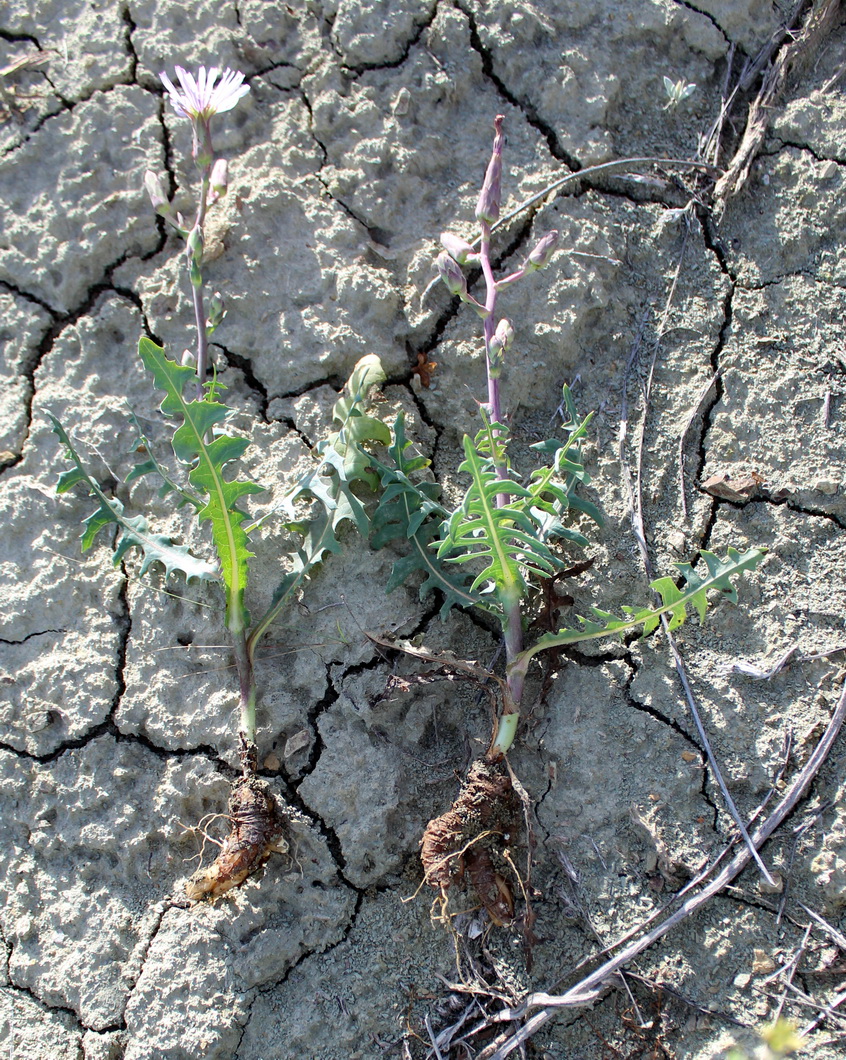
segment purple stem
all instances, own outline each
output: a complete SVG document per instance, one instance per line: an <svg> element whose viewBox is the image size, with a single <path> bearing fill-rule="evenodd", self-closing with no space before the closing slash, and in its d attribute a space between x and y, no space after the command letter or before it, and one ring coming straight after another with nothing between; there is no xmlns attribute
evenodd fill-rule
<svg viewBox="0 0 846 1060"><path fill-rule="evenodd" d="M486 357L487 383L488 400L487 409L492 421L496 423L502 423L499 375L491 373L491 359L490 348L495 329L495 310L498 291L490 259L490 249L491 227L489 222L481 220L481 244L479 253L480 261L486 285L484 331L484 338ZM500 493L497 497L497 506L501 507L508 503L508 495ZM504 478L507 468L497 465L497 472L500 478Z"/></svg>
<svg viewBox="0 0 846 1060"><path fill-rule="evenodd" d="M484 337L486 357L488 400L487 407L492 422L502 423L499 373L491 374L490 344L495 331L495 310L498 290L490 259L491 224L482 218L480 222L481 230L480 261L486 285L485 308L487 312L484 322ZM507 663L512 662L523 649L521 602L519 598L512 601L504 601L504 610L502 622L505 641ZM513 706L518 713L523 692L524 680L520 673L508 678L508 686ZM497 507L503 507L509 502L509 495L504 493L497 496ZM502 480L506 474L506 467L497 466L497 474Z"/></svg>

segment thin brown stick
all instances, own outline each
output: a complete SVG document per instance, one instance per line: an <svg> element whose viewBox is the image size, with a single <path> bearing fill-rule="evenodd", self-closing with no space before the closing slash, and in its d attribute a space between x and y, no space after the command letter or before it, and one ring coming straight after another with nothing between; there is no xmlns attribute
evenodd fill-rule
<svg viewBox="0 0 846 1060"><path fill-rule="evenodd" d="M790 38L777 54L765 74L760 91L750 107L745 131L741 142L727 170L715 186L714 197L719 207L723 207L728 199L739 192L748 178L752 165L760 150L776 105L782 94L790 74L802 71L827 35L835 28L840 12L840 0L816 0L800 32Z"/></svg>
<svg viewBox="0 0 846 1060"><path fill-rule="evenodd" d="M772 1022L776 1022L780 1017L798 967L805 952L813 926L809 924L806 929L802 941L790 961L776 975L787 975L784 985L784 989L778 1003Z"/></svg>
<svg viewBox="0 0 846 1060"><path fill-rule="evenodd" d="M371 641L376 644L389 649L401 651L421 660L437 664L446 669L450 669L473 676L482 682L495 681L505 696L505 682L494 673L478 664L463 660L449 653L432 652L424 648L418 648L401 639L386 639L370 633L364 635Z"/></svg>
<svg viewBox="0 0 846 1060"><path fill-rule="evenodd" d="M646 575L651 580L653 572L646 540L642 495L643 463L646 424L660 341L665 332L671 305L679 281L689 230L689 226L685 231L682 248L664 308L646 382L643 388L643 409L637 435L636 454L636 469L633 483L626 458L626 387L624 382L619 441L620 462L628 492L632 526ZM727 808L768 886L775 888L777 884L752 844L747 830L722 774L700 715L680 652L666 616L661 615L662 627L673 657L674 664L710 768L720 790ZM632 368L634 353L630 356L627 372Z"/></svg>
<svg viewBox="0 0 846 1060"><path fill-rule="evenodd" d="M489 1060L503 1060L552 1017L556 1009L589 1005L601 996L606 981L680 923L695 913L730 883L753 860L750 852L745 846L712 882L654 929L632 943L564 993L556 996L541 992L531 994L518 1006L503 1009L492 1018L492 1022L510 1022L522 1019L533 1009L540 1008L522 1028L515 1032ZM810 757L770 816L752 835L752 841L757 851L787 818L802 798L830 752L846 718L846 684L827 728Z"/></svg>
<svg viewBox="0 0 846 1060"><path fill-rule="evenodd" d="M806 0L796 0L792 11L784 21L772 34L753 59L746 60L734 87L729 94L728 87L734 52L734 44L730 48L728 58L728 67L724 84L720 112L704 140L700 153L704 157L710 156L714 166L718 166L722 130L739 93L747 91L757 76L770 62L779 47L788 39L793 39L793 31Z"/></svg>
<svg viewBox="0 0 846 1060"><path fill-rule="evenodd" d="M795 1005L813 1009L817 1013L826 1013L825 1019L829 1019L839 1029L846 1029L846 1021L843 1017L827 1011L826 1006L816 1001L809 995L791 982L785 986L791 995L791 1002ZM779 999L775 995L757 987L753 987L759 994L770 1002L775 1002Z"/></svg>
<svg viewBox="0 0 846 1060"><path fill-rule="evenodd" d="M846 936L834 927L819 914L814 911L801 902L798 902L800 908L818 924L829 936L844 953L846 953Z"/></svg>
<svg viewBox="0 0 846 1060"><path fill-rule="evenodd" d="M804 1028L799 1033L801 1037L806 1037L820 1026L830 1016L834 1013L835 1009L841 1005L846 999L846 989L844 989L830 1002L828 1006Z"/></svg>

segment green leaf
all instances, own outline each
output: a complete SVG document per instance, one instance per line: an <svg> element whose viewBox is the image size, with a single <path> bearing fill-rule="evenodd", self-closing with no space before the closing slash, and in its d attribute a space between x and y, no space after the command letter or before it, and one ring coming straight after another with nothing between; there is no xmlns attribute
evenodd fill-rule
<svg viewBox="0 0 846 1060"><path fill-rule="evenodd" d="M141 576L145 574L152 564L157 562L163 565L166 576L179 570L187 579L219 580L219 572L213 565L192 555L186 546L176 545L168 536L152 533L144 516L127 517L119 500L107 497L95 480L88 475L69 437L57 418L48 412L54 431L65 448L67 457L75 465L60 475L57 487L57 493L64 494L78 484L86 486L90 495L97 499L99 506L84 522L85 527L81 543L83 552L88 550L101 530L109 526L117 526L119 533L114 547L113 562L117 567L131 547L138 547L142 553Z"/></svg>
<svg viewBox="0 0 846 1060"><path fill-rule="evenodd" d="M562 521L567 512L572 509L586 514L600 527L603 523L602 515L592 503L576 496L577 486L589 484L590 478L582 464L581 443L586 436L593 414L579 422L570 390L565 384L563 404L569 417L562 428L567 432L566 440L552 439L534 444L531 448L551 458L546 465L532 472L529 485L541 525L542 540L547 541L558 536L581 546L587 545L587 540L579 533L565 527Z"/></svg>
<svg viewBox="0 0 846 1060"><path fill-rule="evenodd" d="M176 458L191 468L188 477L190 483L205 496L205 503L198 513L198 520L211 522L214 545L219 558L227 598L226 623L233 635L241 634L249 622L244 602L249 560L253 555L247 547L247 535L242 525L247 515L237 507L237 502L246 495L262 492L264 488L250 481L228 480L223 476L227 465L241 458L249 443L246 439L215 432L215 428L230 414L226 406L208 398L185 401L184 388L196 382L194 369L177 364L166 357L162 348L144 336L139 342L139 354L145 366L153 376L156 387L166 393L161 405L162 412L180 422L173 436L172 445Z"/></svg>
<svg viewBox="0 0 846 1060"><path fill-rule="evenodd" d="M275 592L269 609L254 626L248 640L248 649L252 657L259 640L309 574L327 555L342 550L336 534L342 522L351 521L364 536L369 532L370 523L364 502L355 494L353 487L359 482L372 489L379 484L370 455L363 446L367 443L390 443L390 431L383 422L364 414L372 389L386 380L379 358L369 354L358 362L333 409L333 417L339 428L315 446L316 465L306 473L286 495L281 506L288 516L286 528L301 535L303 540L291 557L291 569L285 573ZM301 507L317 501L317 514L302 518Z"/></svg>
<svg viewBox="0 0 846 1060"><path fill-rule="evenodd" d="M333 418L340 428L317 446L317 452L339 473L341 490L356 481L363 481L371 491L378 489L378 478L371 465L369 454L363 446L366 442L390 445L391 437L389 428L380 420L364 413L371 391L385 382L386 377L379 358L374 355L366 355L356 365L333 409ZM361 522L357 520L361 532L366 533Z"/></svg>
<svg viewBox="0 0 846 1060"><path fill-rule="evenodd" d="M532 502L536 499L530 491L509 478L501 478L492 461L483 459L468 436L464 437L465 460L459 470L470 474L472 481L462 503L444 524L445 535L438 545L437 557L456 563L481 562L481 568L470 588L471 594L488 582L494 583L496 599L504 606L523 597L527 590L523 570L545 577L549 576L563 565L540 538L539 521L532 511ZM498 507L497 497L508 494L509 502Z"/></svg>
<svg viewBox="0 0 846 1060"><path fill-rule="evenodd" d="M627 618L620 618L597 609L593 609L593 620L578 616L579 628L564 628L541 637L535 645L518 655L511 667L516 671L525 673L532 657L541 651L614 635L620 635L641 626L644 637L658 627L662 615L669 615L669 629L675 629L687 619L688 608L693 607L703 622L709 603L707 593L715 589L735 604L737 593L731 579L744 571L755 569L765 557L766 549L753 548L741 553L730 546L724 559L704 550L700 554L707 573L701 573L693 569L690 563L677 563L685 582L681 589L669 576L656 579L650 585L661 597L661 605L653 608L623 608Z"/></svg>
<svg viewBox="0 0 846 1060"><path fill-rule="evenodd" d="M437 558L431 546L447 513L437 500L441 488L436 483L428 481L415 482L411 476L429 467L429 461L423 457L408 457L407 452L412 443L405 436L405 415L401 411L395 421L389 454L393 466L374 460L379 473L383 492L371 521L372 530L371 547L378 549L398 540L408 541L408 552L394 562L386 588L388 593L403 584L414 575L424 575L419 591L421 601L435 588L443 594L443 601L440 614L443 620L454 606L484 605L484 600L479 594L468 591L468 576L447 569Z"/></svg>
<svg viewBox="0 0 846 1060"><path fill-rule="evenodd" d="M361 409L367 402L370 392L375 388L381 387L387 378L378 355L366 355L357 362L344 388L341 396L333 408L333 418L342 425L354 414L361 414Z"/></svg>
<svg viewBox="0 0 846 1060"><path fill-rule="evenodd" d="M162 484L158 491L158 496L163 498L171 493L175 493L179 499L177 503L177 509L182 507L189 502L195 509L199 510L205 505L202 499L174 481L167 469L162 465L155 455L152 445L141 424L136 414L130 408L129 413L138 433L138 448L147 453L147 459L137 463L126 477L125 482L129 483L148 474L155 474L162 479Z"/></svg>

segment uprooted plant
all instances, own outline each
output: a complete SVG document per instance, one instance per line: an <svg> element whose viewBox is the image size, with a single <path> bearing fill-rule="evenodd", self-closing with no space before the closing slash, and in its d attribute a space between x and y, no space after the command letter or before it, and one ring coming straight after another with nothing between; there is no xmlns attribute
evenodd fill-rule
<svg viewBox="0 0 846 1060"><path fill-rule="evenodd" d="M410 458L402 415L394 423L388 461L374 459L384 491L373 517L375 547L406 538L410 551L394 564L389 591L416 571L425 574L421 593L437 587L444 594L443 616L454 605L474 606L492 614L502 631L506 658L506 680L488 674L500 691L500 705L487 753L473 764L451 809L428 824L420 845L425 879L438 893L439 916L445 916L450 888L462 882L470 884L495 924L509 923L514 913L513 862L508 849L519 820L519 802L505 758L517 734L529 664L541 652L637 630L651 634L667 615L670 630L682 624L692 606L704 620L711 589L735 602L734 576L759 565L764 551L728 549L725 559L702 550L701 569L679 562L682 585L665 576L650 583L661 603L649 608L624 607L624 618L594 609L591 617L544 635L528 646L523 643L528 614L541 582L569 567L565 546L586 546L586 538L566 521L573 510L600 523L600 513L575 490L588 480L580 450L592 417L579 421L567 386L562 407L568 411L562 437L532 446L543 460L520 482L508 457L512 437L504 418L501 388L503 362L515 334L509 319L497 319L498 294L549 264L559 239L555 230L543 236L518 269L496 280L491 259L492 227L500 214L503 142L502 117L496 117L493 149L475 211L481 236L472 244L452 234L444 234L437 270L450 292L472 308L483 321L488 400L478 406L482 426L474 438L463 436L464 461L458 469L471 479L461 502L451 512L438 503L438 486L416 475L429 463L421 457ZM486 294L481 302L470 293L462 265L481 270Z"/></svg>
<svg viewBox="0 0 846 1060"><path fill-rule="evenodd" d="M173 495L178 506L190 506L199 524L210 524L216 563L192 555L187 547L151 530L144 515L128 516L120 499L108 495L92 477L62 424L51 414L51 421L73 467L60 476L57 492L64 493L81 483L99 504L86 520L81 547L87 551L101 530L117 527L113 560L118 566L131 548L141 549L141 576L156 562L169 574L219 583L225 599L225 623L231 642L240 691L239 752L242 774L233 786L229 804L230 830L214 863L196 872L186 887L189 898L215 897L237 886L276 849L284 849L285 814L267 784L257 776L255 651L261 638L327 553L340 551L337 529L347 519L365 533L368 525L363 506L350 487L357 481L373 488L378 482L359 443L391 441L388 428L362 413L369 390L386 378L376 357L365 357L358 363L333 410L336 429L316 447L317 464L287 491L279 508L253 520L239 506L246 497L262 492L263 487L233 472L250 442L225 431L232 411L221 399L222 386L214 374L207 380L209 340L224 317L223 299L215 292L206 313L204 302L203 229L207 209L227 191L226 160L215 160L210 126L213 115L231 109L249 89L240 73L201 68L197 78L177 66L180 90L163 73L162 78L177 114L191 119L193 134L193 158L202 179L195 223L189 228L167 199L161 179L149 172L145 181L153 206L185 241L197 334L196 354L187 351L179 364L167 357L163 349L145 335L139 342L139 357L164 396L160 409L173 425L172 449L179 471L174 475L156 455L136 419L143 458L126 477L126 484L150 473L162 480L159 496ZM284 529L300 538L266 612L253 622L246 604L251 534L270 516L280 517Z"/></svg>
<svg viewBox="0 0 846 1060"><path fill-rule="evenodd" d="M149 337L140 338L139 357L164 397L160 408L171 424L175 472L158 456L137 421L142 458L126 477L126 486L144 475L158 476L161 495L192 511L200 527L210 526L215 562L192 555L186 546L152 530L143 515L132 515L91 476L65 428L53 417L53 426L73 466L59 478L60 494L82 484L98 505L86 521L81 546L88 550L101 530L115 529L114 561L117 566L133 547L141 551L140 574L158 562L170 574L219 584L225 601L225 620L238 677L240 778L234 783L229 803L230 830L214 863L196 872L186 887L189 898L216 897L237 886L276 849L285 849L286 810L257 773L255 652L261 638L328 553L340 551L339 527L348 521L377 548L404 542L386 588L388 592L414 576L421 578L420 595L436 589L442 594L442 617L456 606L479 608L491 615L502 631L506 656L506 678L473 667L501 691L489 748L471 768L452 809L428 825L421 844L425 880L436 889L443 916L452 886L468 882L495 923L507 924L514 915L513 864L507 845L519 828L519 789L504 759L517 734L529 665L538 652L637 630L650 634L667 615L671 628L682 624L691 605L704 618L710 589L736 599L732 576L759 564L763 552L729 550L725 560L702 551L703 572L681 563L682 587L667 576L651 583L662 603L652 608L627 608L622 618L601 612L524 645L524 628L540 584L567 569L566 546L586 546L586 537L566 521L573 510L599 522L599 512L575 492L588 478L580 455L591 417L579 422L570 392L564 388L562 437L535 444L539 464L520 482L510 460L511 439L500 392L503 363L515 333L508 319L497 320L498 293L548 265L557 246L557 232L544 236L518 269L496 280L491 259L492 231L500 210L503 136L501 116L476 212L481 231L478 246L445 234L438 269L449 290L483 318L488 400L480 405L481 426L475 437L464 436L462 472L471 480L454 511L441 504L439 486L422 475L429 461L411 454L402 412L390 426L369 413L369 392L386 380L379 359L371 354L358 362L333 409L334 430L315 447L315 466L287 490L280 505L253 518L240 505L264 489L237 470L250 441L226 430L232 411L222 399L223 386L209 365L209 341L225 315L220 293L204 301L203 236L206 212L227 190L226 162L214 155L210 123L249 90L240 73L201 68L198 78L178 67L179 89L161 75L176 113L192 121L194 162L201 177L196 217L190 227L172 205L158 176L148 172L145 183L155 209L185 242L197 337L196 352L186 351L179 364ZM270 517L298 539L266 613L253 620L246 604L252 534ZM462 266L481 268L486 294L482 303L470 295ZM377 503L368 507L360 494L376 493Z"/></svg>

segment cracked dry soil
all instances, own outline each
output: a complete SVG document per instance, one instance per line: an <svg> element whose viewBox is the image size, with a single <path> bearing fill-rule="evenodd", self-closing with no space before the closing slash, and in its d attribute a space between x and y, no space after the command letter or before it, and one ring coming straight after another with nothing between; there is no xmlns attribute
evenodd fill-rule
<svg viewBox="0 0 846 1060"><path fill-rule="evenodd" d="M462 1012L451 936L430 926L427 896L403 903L419 884L418 840L426 821L450 805L460 773L489 736L487 706L463 683L425 685L385 698L387 679L416 665L377 653L363 631L423 634L427 645L490 661L497 643L473 615L437 620L437 602L407 590L381 595L392 557L352 546L328 562L265 645L259 665L261 774L294 811L289 850L225 901L191 906L180 897L200 847L189 826L224 809L238 751L230 735L237 694L216 598L203 587L169 597L159 580L112 568L106 546L79 555L83 498L54 496L60 457L44 412L51 409L89 454L99 480L122 480L133 459L127 400L162 446L168 440L134 351L145 329L175 354L189 343L190 308L177 251L142 194L144 169L163 171L186 209L192 199L189 130L163 102L158 71L213 62L245 71L252 93L218 124L217 149L230 159L231 190L208 230L208 279L230 305L213 354L243 431L253 434L249 472L277 498L324 429L335 391L360 355L378 352L392 381L385 391L452 490L462 431L472 430L484 374L474 322L438 288L424 299L441 230L472 236L470 220L497 112L506 115L506 211L569 170L625 156L693 157L730 87L794 5L758 0L315 1L177 4L174 0L10 0L0 17L0 66L36 52L47 61L6 76L0 110L0 432L3 541L0 553L0 1050L32 1060L428 1057L426 1015L436 1032ZM741 608L720 604L703 629L691 622L680 639L701 712L734 799L748 819L784 763L788 779L808 756L839 692L844 638L846 361L842 336L846 281L846 102L841 72L846 33L839 21L802 73L789 82L746 186L716 220L696 179L676 173L580 183L511 221L497 236L503 268L552 226L563 235L553 267L502 298L518 332L504 388L516 435L526 445L547 435L566 380L584 411L597 410L587 462L607 525L595 535L593 571L566 586L580 609L649 600L631 529L618 445L621 413L628 409L627 466L636 468L639 437L647 544L658 572L704 548L768 546L767 564L741 584ZM535 672L528 731L510 761L536 804L534 965L528 973L517 933L499 929L473 943L479 968L508 997L554 986L577 962L642 921L733 834L661 638L563 656ZM781 988L766 975L791 958L803 936L801 902L846 929L846 759L841 739L800 808L764 850L789 887L782 915L751 871L636 962L632 1001L619 989L546 1025L527 1045L532 1057L712 1057L774 1016ZM833 996L845 955L815 930L793 982L822 1005ZM124 501L197 546L191 526L140 482ZM257 610L278 578L279 541L266 529L252 580ZM800 656L767 682L727 672L737 659L767 668L792 644ZM723 128L722 165L741 134L753 80ZM715 498L702 483L760 475L753 492ZM683 105L664 110L663 76L697 85ZM841 1056L833 1020L812 1036L816 1058ZM419 351L438 364L427 391L411 375ZM814 1015L791 995L784 1011L801 1025Z"/></svg>

